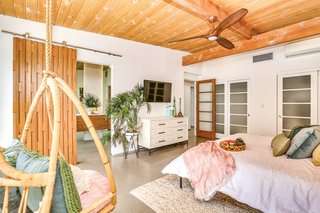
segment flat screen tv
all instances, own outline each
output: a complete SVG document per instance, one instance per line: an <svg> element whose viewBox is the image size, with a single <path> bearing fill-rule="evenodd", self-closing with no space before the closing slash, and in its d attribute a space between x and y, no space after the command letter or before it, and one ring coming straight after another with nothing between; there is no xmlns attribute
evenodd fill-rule
<svg viewBox="0 0 320 213"><path fill-rule="evenodd" d="M171 92L172 84L167 82L163 82L148 80L144 80L144 93L145 97L148 102L171 102Z"/></svg>

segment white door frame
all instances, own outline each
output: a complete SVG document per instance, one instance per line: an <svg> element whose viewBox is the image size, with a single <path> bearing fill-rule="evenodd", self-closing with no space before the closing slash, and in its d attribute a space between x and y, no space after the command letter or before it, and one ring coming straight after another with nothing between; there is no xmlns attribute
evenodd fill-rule
<svg viewBox="0 0 320 213"><path fill-rule="evenodd" d="M218 81L217 80L216 85L220 85L223 84L224 86L224 134L218 133L216 131L216 138L221 138L227 136L227 118L228 114L227 109L227 81Z"/></svg>
<svg viewBox="0 0 320 213"><path fill-rule="evenodd" d="M224 136L230 135L230 126L229 128L230 122L230 102L229 104L230 96L230 84L233 83L247 82L247 131L249 134L250 130L250 91L250 78L239 78L235 79L231 79L217 80L215 85L224 84L224 90L225 94L224 99L225 97L224 114L224 134L217 134L217 138L226 137Z"/></svg>
<svg viewBox="0 0 320 213"><path fill-rule="evenodd" d="M283 125L282 119L283 113L282 103L283 97L283 78L310 75L311 77L311 86L310 84L311 92L311 116L310 123L313 124L317 124L318 120L318 90L318 74L317 70L313 70L315 71L301 72L297 73L297 72L292 73L278 74L277 77L277 86L278 84L277 93L278 94L277 101L277 132L278 134L282 133L283 129L282 127Z"/></svg>
<svg viewBox="0 0 320 213"><path fill-rule="evenodd" d="M228 106L227 110L228 114L227 115L227 135L230 135L230 84L234 83L238 83L245 82L247 83L247 128L247 133L249 133L250 123L250 116L249 99L250 101L249 95L250 83L250 79L236 79L238 80L233 80L227 81L227 108Z"/></svg>

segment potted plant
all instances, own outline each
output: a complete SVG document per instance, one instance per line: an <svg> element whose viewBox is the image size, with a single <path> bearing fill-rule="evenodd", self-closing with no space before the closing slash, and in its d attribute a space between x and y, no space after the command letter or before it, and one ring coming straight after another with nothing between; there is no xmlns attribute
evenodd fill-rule
<svg viewBox="0 0 320 213"><path fill-rule="evenodd" d="M93 114L95 114L93 113L98 110L96 109L101 106L101 104L100 100L96 95L89 93L87 93L84 97L83 99L84 101L85 106L88 108L90 108L90 113Z"/></svg>
<svg viewBox="0 0 320 213"><path fill-rule="evenodd" d="M149 113L151 109L150 104L146 100L144 96L144 91L143 86L138 84L130 91L124 92L117 95L111 99L108 105L107 113L107 117L112 120L113 128L113 133L111 139L115 145L120 143L123 147L125 155L125 158L127 158L129 147L129 137L135 137L135 141L142 126L141 125L138 114L139 114L141 107L146 106L147 108L147 112ZM104 135L104 143L107 136L111 134L107 131Z"/></svg>

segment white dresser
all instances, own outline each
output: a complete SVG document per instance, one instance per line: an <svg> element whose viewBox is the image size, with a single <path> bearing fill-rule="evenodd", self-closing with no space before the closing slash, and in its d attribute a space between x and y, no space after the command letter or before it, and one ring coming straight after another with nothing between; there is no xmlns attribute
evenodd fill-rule
<svg viewBox="0 0 320 213"><path fill-rule="evenodd" d="M149 150L149 156L152 149L158 148L164 146L181 142L188 141L188 117L175 118L161 117L157 117L155 118L145 118L141 119L143 125L139 137L139 145Z"/></svg>

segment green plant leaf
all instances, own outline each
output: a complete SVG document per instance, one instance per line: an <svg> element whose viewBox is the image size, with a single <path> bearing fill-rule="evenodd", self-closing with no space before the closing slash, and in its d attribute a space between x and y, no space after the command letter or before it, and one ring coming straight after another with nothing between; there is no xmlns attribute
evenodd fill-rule
<svg viewBox="0 0 320 213"><path fill-rule="evenodd" d="M144 89L142 85L137 84L131 91L124 92L117 95L112 98L108 104L106 115L108 118L112 120L113 126L113 131L111 139L114 144L122 144L125 151L129 148L128 142L125 136L126 131L133 132L138 132L142 128L138 114L139 115L140 110L143 106L147 106L147 112L150 113L151 109L151 105L147 102L144 96Z"/></svg>

